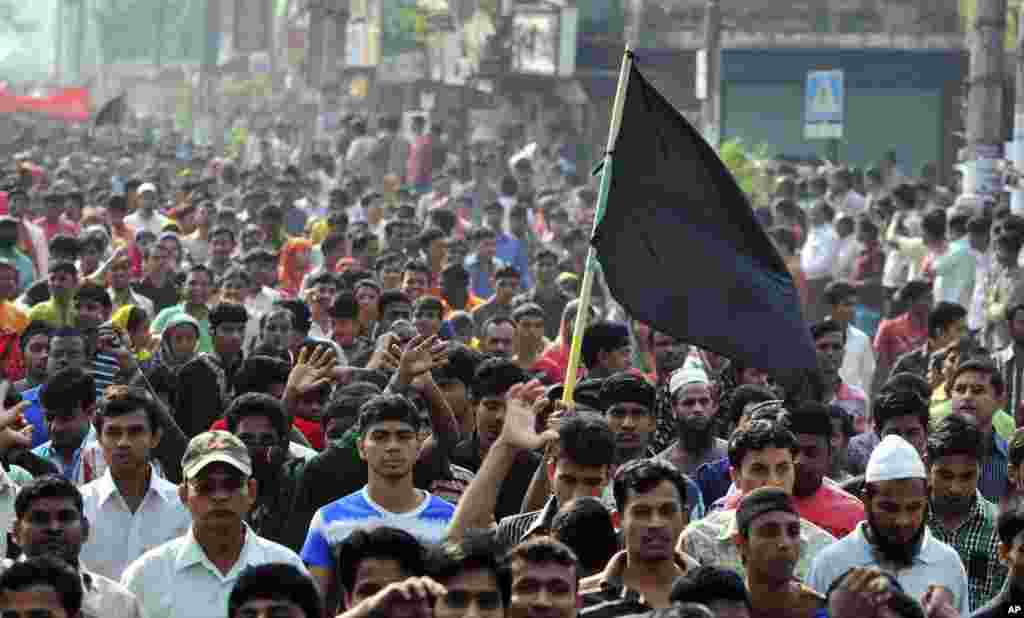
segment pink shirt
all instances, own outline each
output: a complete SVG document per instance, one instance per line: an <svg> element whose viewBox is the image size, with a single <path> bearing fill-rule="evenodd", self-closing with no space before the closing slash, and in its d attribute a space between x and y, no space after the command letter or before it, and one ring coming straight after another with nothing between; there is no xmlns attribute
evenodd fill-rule
<svg viewBox="0 0 1024 618"><path fill-rule="evenodd" d="M431 181L432 165L432 137L428 134L417 137L410 147L408 158L406 178L409 185L416 186L428 185Z"/></svg>

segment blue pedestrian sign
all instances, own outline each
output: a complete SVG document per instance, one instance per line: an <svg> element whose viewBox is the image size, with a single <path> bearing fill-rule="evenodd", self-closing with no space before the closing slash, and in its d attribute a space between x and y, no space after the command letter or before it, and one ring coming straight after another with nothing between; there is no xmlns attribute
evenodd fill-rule
<svg viewBox="0 0 1024 618"><path fill-rule="evenodd" d="M804 133L805 139L839 139L843 137L845 95L843 71L839 70L809 72L807 76L805 100L805 114Z"/></svg>

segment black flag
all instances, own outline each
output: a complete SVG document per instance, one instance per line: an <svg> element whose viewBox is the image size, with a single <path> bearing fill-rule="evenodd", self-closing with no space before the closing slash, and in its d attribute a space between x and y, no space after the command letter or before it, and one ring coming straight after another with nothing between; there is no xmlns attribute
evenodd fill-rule
<svg viewBox="0 0 1024 618"><path fill-rule="evenodd" d="M110 125L119 126L123 121L127 111L127 106L124 93L107 102L96 115L94 126L98 127L106 125Z"/></svg>
<svg viewBox="0 0 1024 618"><path fill-rule="evenodd" d="M762 370L817 369L816 354L791 275L757 220L745 196L714 151L680 113L645 79L634 64L629 71L620 127L612 155L611 181L605 208L592 240L610 293L633 317L677 338Z"/></svg>

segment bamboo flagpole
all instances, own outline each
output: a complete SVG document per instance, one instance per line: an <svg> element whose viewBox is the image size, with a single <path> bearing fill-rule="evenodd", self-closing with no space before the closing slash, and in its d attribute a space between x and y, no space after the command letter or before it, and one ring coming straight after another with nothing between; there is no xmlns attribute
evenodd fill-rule
<svg viewBox="0 0 1024 618"><path fill-rule="evenodd" d="M631 46L627 45L624 52L611 116L609 134L606 149L603 157L597 206L591 236L592 237L604 214L610 188L612 172L612 157L620 126L630 71L633 60L633 52ZM569 359L563 391L562 402L567 404L572 402L577 379L583 335L589 313L594 275L597 264L595 249L592 244L588 249L584 275L582 282L574 326Z"/></svg>

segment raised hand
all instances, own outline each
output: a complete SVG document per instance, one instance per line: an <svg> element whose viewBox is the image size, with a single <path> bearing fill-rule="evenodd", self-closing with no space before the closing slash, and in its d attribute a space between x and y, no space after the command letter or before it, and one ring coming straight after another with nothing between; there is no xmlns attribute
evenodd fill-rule
<svg viewBox="0 0 1024 618"><path fill-rule="evenodd" d="M829 596L828 610L830 618L872 618L878 615L880 610L886 606L892 595L888 579L876 568L856 567L845 578L841 585L835 588Z"/></svg>
<svg viewBox="0 0 1024 618"><path fill-rule="evenodd" d="M22 401L14 407L9 409L3 404L12 385L7 381L3 381L0 385L0 452L6 452L11 449L18 448L29 449L32 445L33 427L25 421L23 413L31 404L27 401Z"/></svg>
<svg viewBox="0 0 1024 618"><path fill-rule="evenodd" d="M403 618L432 618L435 599L447 594L446 588L429 577L412 577L401 581L392 583L341 616L356 618L388 618L399 615Z"/></svg>
<svg viewBox="0 0 1024 618"><path fill-rule="evenodd" d="M446 363L449 353L447 344L438 340L437 335L426 337L420 335L415 337L407 343L402 351L399 361L399 372L406 376L411 380Z"/></svg>
<svg viewBox="0 0 1024 618"><path fill-rule="evenodd" d="M302 349L295 365L289 374L286 391L300 396L317 390L330 383L332 378L331 373L335 363L335 353L328 345L320 345L315 347L307 346Z"/></svg>
<svg viewBox="0 0 1024 618"><path fill-rule="evenodd" d="M529 382L515 385L506 394L506 412L501 434L497 442L514 449L525 450L533 450L541 448L547 443L557 439L558 433L549 429L538 433L537 422L538 409L544 407L539 402L536 410L533 405L545 388L537 379Z"/></svg>
<svg viewBox="0 0 1024 618"><path fill-rule="evenodd" d="M387 332L378 337L375 349L366 367L368 369L374 369L397 370L399 366L399 359L402 353L398 338L393 332Z"/></svg>

